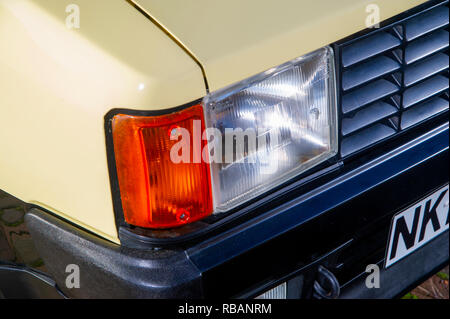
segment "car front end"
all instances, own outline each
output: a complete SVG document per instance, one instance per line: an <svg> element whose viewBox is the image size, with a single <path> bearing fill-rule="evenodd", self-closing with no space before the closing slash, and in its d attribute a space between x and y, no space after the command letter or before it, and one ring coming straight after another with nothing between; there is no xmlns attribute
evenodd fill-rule
<svg viewBox="0 0 450 319"><path fill-rule="evenodd" d="M284 3L253 1L241 3L198 1L187 4L176 1L126 0L119 3L134 20L152 25L152 32L164 37L167 60L162 52L153 56L162 60L161 67L136 63L130 76L126 68L103 76L124 76L121 80L137 84L138 92L114 95L122 87L116 78L103 82L110 95L104 98L99 85L93 93L81 93L84 104L86 98L105 104L101 109L82 108L73 93L66 93L74 109L59 114L53 132L86 129L78 135L73 131L59 152L50 143L44 155L35 149L29 156L34 163L23 173L48 167L50 156L59 158L48 178L32 173L29 182L40 190L22 190L22 185L6 173L23 155L12 142L2 147L12 155L0 169L0 188L18 198L13 206L22 206L24 224L46 269L19 262L16 257L0 258L0 278L23 278L19 280L0 280L0 289L5 297L17 295L17 284L31 296L82 298L274 298L278 299L397 298L448 264L449 164L449 78L448 1L328 1ZM111 39L96 46L111 50L111 66L129 54ZM4 226L6 251L15 251L10 224ZM75 266L80 275L78 285L70 285L70 265ZM10 208L12 195L0 196L0 209ZM127 105L129 94L144 94L130 101L135 105ZM138 49L142 34L129 44ZM56 108L64 99L48 104ZM84 55L91 64L95 55ZM137 62L145 56L134 52ZM103 32L89 36L92 42ZM172 59L187 62L171 65ZM96 132L91 144L89 133ZM147 77L138 74L152 71Z"/></svg>

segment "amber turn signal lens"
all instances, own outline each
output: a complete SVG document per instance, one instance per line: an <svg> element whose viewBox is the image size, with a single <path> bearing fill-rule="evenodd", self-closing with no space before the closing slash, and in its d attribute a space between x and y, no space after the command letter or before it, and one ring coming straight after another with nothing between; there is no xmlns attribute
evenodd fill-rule
<svg viewBox="0 0 450 319"><path fill-rule="evenodd" d="M211 187L210 167L207 161L194 159L194 152L199 152L199 147L192 147L199 142L202 150L207 143L201 139L193 140L205 130L203 109L200 104L174 113L157 116L138 116L122 114L115 115L112 122L112 130L117 172L123 210L125 221L131 225L148 228L169 228L179 226L199 220L211 214L213 210ZM184 154L183 160L179 161L178 153L187 150L188 154ZM177 160L171 159L171 152L176 155Z"/></svg>

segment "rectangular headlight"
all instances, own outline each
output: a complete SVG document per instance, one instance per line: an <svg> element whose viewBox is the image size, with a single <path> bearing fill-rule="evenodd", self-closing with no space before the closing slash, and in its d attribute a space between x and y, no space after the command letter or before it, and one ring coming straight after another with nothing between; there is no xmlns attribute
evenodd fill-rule
<svg viewBox="0 0 450 319"><path fill-rule="evenodd" d="M208 133L213 193L215 212L226 211L250 199L255 197L335 155L337 151L337 124L335 72L332 48L326 47L305 56L301 57L207 96L204 102L206 122Z"/></svg>

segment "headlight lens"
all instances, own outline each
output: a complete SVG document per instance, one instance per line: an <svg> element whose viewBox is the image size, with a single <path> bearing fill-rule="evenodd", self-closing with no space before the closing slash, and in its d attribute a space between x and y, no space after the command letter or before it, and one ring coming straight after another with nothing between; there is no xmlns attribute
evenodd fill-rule
<svg viewBox="0 0 450 319"><path fill-rule="evenodd" d="M215 212L226 211L278 185L336 154L337 150L337 125L335 72L332 48L327 47L209 95L204 101L206 125L209 129L208 133Z"/></svg>

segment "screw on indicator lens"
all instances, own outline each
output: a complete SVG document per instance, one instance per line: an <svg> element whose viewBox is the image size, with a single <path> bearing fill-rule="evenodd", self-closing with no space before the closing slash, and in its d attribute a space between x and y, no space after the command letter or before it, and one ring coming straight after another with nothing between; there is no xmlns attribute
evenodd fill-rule
<svg viewBox="0 0 450 319"><path fill-rule="evenodd" d="M176 217L179 222L187 222L189 219L190 217L190 213L185 209L181 208L177 210Z"/></svg>
<svg viewBox="0 0 450 319"><path fill-rule="evenodd" d="M172 139L179 139L177 138L181 135L181 131L179 126L173 125L169 128L168 132L169 138Z"/></svg>
<svg viewBox="0 0 450 319"><path fill-rule="evenodd" d="M175 163L172 159L172 147L178 139L184 136L188 138L194 134L193 121L197 120L201 122L200 132L204 130L204 114L202 105L194 105L178 112L162 115L137 116L122 114L115 115L112 124L115 157L123 211L125 220L128 224L139 227L155 229L166 229L176 227L202 219L212 214L213 206L211 187L211 179L209 163L203 161L194 164L183 162ZM207 144L206 140L201 140L200 149L204 149ZM193 148L189 148L188 155L193 157Z"/></svg>

